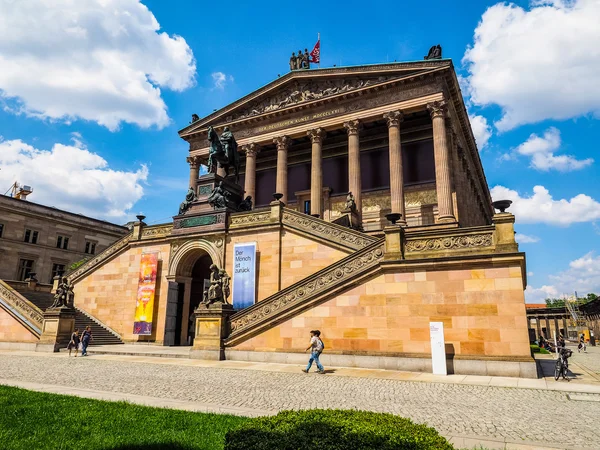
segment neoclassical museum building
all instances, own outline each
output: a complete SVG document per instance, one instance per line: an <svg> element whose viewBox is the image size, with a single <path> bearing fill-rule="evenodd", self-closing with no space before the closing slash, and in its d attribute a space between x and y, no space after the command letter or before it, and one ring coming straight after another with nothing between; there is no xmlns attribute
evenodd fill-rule
<svg viewBox="0 0 600 450"><path fill-rule="evenodd" d="M525 254L519 251L514 238L514 216L499 204L500 213L494 209L452 60L430 58L422 61L314 69L294 70L204 118L194 115L191 123L179 131L179 137L189 143L190 190L182 206L173 203L173 222L148 227L141 218L130 233L67 276L74 294L74 305L127 343L150 342L159 345L190 346L190 357L303 364L310 330L319 329L326 347L322 359L325 365L424 371L432 371L431 322L443 324L443 343L448 373L537 377L536 366L531 357L524 300L526 281ZM0 340L19 342L18 332L0 334ZM38 325L43 341L47 320L44 311ZM25 310L21 319L33 321Z"/></svg>

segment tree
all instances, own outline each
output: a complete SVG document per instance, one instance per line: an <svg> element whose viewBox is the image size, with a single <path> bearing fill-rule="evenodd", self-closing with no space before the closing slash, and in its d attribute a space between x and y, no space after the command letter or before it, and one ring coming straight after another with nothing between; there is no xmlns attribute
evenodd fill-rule
<svg viewBox="0 0 600 450"><path fill-rule="evenodd" d="M565 301L564 299L554 298L547 298L545 301L547 307L565 307Z"/></svg>

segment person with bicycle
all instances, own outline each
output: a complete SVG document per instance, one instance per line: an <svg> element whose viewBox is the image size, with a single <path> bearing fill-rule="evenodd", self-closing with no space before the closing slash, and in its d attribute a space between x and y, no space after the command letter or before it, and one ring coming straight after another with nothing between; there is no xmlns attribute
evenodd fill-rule
<svg viewBox="0 0 600 450"><path fill-rule="evenodd" d="M556 361L555 368L555 380L557 380L562 376L564 380L571 381L568 377L568 359L572 354L572 350L562 347L558 352L558 357Z"/></svg>

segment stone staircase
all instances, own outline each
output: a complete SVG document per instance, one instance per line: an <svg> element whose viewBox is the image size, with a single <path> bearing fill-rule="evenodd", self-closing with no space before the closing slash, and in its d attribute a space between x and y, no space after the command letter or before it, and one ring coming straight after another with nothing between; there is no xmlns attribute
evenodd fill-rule
<svg viewBox="0 0 600 450"><path fill-rule="evenodd" d="M120 336L98 321L86 313L81 310L76 308L75 327L82 331L89 325L91 328L94 341L91 345L98 345L121 344L123 343ZM16 288L12 288L12 293L21 298L20 305L26 304L37 313L36 316L40 319L34 323L40 331L35 335L40 336L43 322L43 313L47 308L51 306L54 300L54 295L49 292L27 290L23 287L19 286Z"/></svg>
<svg viewBox="0 0 600 450"><path fill-rule="evenodd" d="M91 346L96 345L104 345L123 344L123 342L118 334L99 322L91 316L83 311L76 308L75 328L79 329L80 333L88 326L90 326L92 334L93 340L90 344Z"/></svg>
<svg viewBox="0 0 600 450"><path fill-rule="evenodd" d="M230 320L231 331L224 344L228 347L234 346L256 335L330 299L355 286L377 273L384 255L384 238L378 239L363 235L374 241L363 248L261 301L232 315ZM327 222L312 218L326 224L332 225Z"/></svg>

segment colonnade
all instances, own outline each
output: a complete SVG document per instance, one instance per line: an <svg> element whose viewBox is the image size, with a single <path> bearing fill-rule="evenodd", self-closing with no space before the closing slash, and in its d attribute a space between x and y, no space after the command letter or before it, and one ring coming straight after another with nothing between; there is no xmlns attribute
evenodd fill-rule
<svg viewBox="0 0 600 450"><path fill-rule="evenodd" d="M438 223L455 222L450 171L450 158L446 135L446 126L447 106L444 100L430 103L426 105L432 120L436 183L438 206ZM401 126L404 116L401 110L391 110L381 117L387 121L389 144L391 212L401 214L399 224L406 225L401 136ZM360 155L360 133L362 129L362 122L358 118L339 124L347 131L348 141L348 189L354 196L359 218L362 211L362 197ZM312 215L323 216L323 193L322 150L327 133L324 128L317 127L306 132L311 142L311 196L310 211ZM287 204L289 195L288 190L288 153L292 138L284 134L273 139L277 149L276 192L283 194L281 201ZM242 148L246 155L245 186L246 195L256 198L256 159L260 149L260 142L245 144ZM197 158L189 157L188 161L190 165L190 186L195 186L198 178L199 163Z"/></svg>

